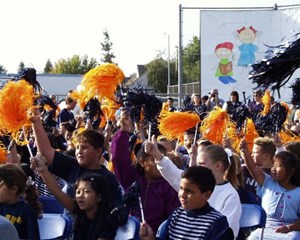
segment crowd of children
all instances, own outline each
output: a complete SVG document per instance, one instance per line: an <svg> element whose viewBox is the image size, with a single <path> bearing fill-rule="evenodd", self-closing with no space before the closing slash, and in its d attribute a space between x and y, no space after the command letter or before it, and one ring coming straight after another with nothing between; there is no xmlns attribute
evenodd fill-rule
<svg viewBox="0 0 300 240"><path fill-rule="evenodd" d="M55 197L64 207L73 224L73 239L77 240L92 239L114 239L120 223L110 221L112 211L121 201L134 183L139 186L139 201L128 213L141 221L139 235L142 240L155 239L155 235L161 224L166 221L168 239L242 239L239 225L243 203L261 204L267 214L267 221L264 239L300 239L300 145L300 138L294 134L293 141L286 141L279 133L271 137L261 133L249 143L244 136L235 148L229 134L224 134L224 141L220 143L204 137L201 132L195 133L196 128L182 133L182 138L169 140L166 136L158 135L152 131L150 123L145 125L134 120L128 107L120 108L112 121L107 121L103 127L95 126L84 114L75 117L71 110L75 108L76 100L67 96L67 106L52 119L57 123L46 127L40 108L33 109L29 119L32 127L31 143L22 148L15 143L9 146L10 154L6 162L0 166L0 214L9 220L16 230L20 239L39 239L38 219L42 217L42 206L38 197L45 194ZM229 118L233 117L235 109L241 106L237 92L233 92L230 101L225 102L218 97L219 93L215 88L205 102L201 102L200 95L194 94L188 112L199 114L199 119L203 120L215 109L222 109L229 114ZM255 95L255 102L248 107L256 118L263 108L258 91ZM173 113L177 112L170 97L167 110ZM257 239L260 230L255 230L250 234L249 239ZM290 119L289 125L296 125L296 121ZM8 223L0 219L3 225Z"/></svg>

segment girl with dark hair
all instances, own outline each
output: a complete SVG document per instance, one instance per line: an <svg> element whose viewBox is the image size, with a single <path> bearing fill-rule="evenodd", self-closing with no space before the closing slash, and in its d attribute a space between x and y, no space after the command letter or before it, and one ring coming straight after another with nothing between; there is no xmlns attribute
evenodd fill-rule
<svg viewBox="0 0 300 240"><path fill-rule="evenodd" d="M61 190L57 184L56 180L48 170L45 164L45 161L41 155L31 158L32 167L40 173L48 188L52 193L70 213L73 213L74 221L74 240L86 240L109 239L114 239L118 225L112 226L107 219L111 211L111 198L108 184L105 178L99 174L95 173L86 173L80 176L78 180L75 183L75 200Z"/></svg>
<svg viewBox="0 0 300 240"><path fill-rule="evenodd" d="M27 239L36 240L40 239L37 219L41 217L42 211L41 203L38 200L38 193L36 187L32 178L32 176L27 176L23 170L19 165L15 164L5 164L0 166L0 214L8 219L13 223L17 230L20 239ZM24 194L26 196L23 198Z"/></svg>
<svg viewBox="0 0 300 240"><path fill-rule="evenodd" d="M117 227L111 226L107 220L107 218L111 212L110 203L109 187L104 177L98 174L93 173L91 174L84 174L76 181L75 186L75 198L76 202L75 207L73 212L74 216L74 239L114 239Z"/></svg>
<svg viewBox="0 0 300 240"><path fill-rule="evenodd" d="M300 212L300 163L297 157L293 153L286 151L282 151L276 154L273 159L273 165L271 169L271 176L264 173L261 169L257 167L253 159L252 159L245 140L243 140L240 145L241 154L249 171L257 183L258 185L257 193L261 198L261 204L267 215L266 227L264 233L264 239L300 239L300 218L299 220ZM252 233L248 239L257 239L260 234L261 229L257 229Z"/></svg>

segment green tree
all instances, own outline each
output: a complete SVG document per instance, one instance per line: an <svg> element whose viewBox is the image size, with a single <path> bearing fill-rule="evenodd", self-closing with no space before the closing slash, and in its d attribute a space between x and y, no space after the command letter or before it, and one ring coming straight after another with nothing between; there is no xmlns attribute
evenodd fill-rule
<svg viewBox="0 0 300 240"><path fill-rule="evenodd" d="M87 55L80 57L79 55L75 55L71 58L65 59L59 59L57 63L55 63L51 73L56 74L84 74L90 70L98 65L98 64L95 58L93 58L89 59Z"/></svg>
<svg viewBox="0 0 300 240"><path fill-rule="evenodd" d="M22 72L25 68L25 64L24 61L21 61L19 64L18 68L18 72Z"/></svg>
<svg viewBox="0 0 300 240"><path fill-rule="evenodd" d="M165 93L167 92L168 78L168 62L161 57L160 58L161 54L159 54L156 59L150 62L146 65L148 82L148 85L152 87L156 92ZM174 85L178 83L178 79L177 77L178 73L176 65L176 60L174 60L170 59L170 85Z"/></svg>
<svg viewBox="0 0 300 240"><path fill-rule="evenodd" d="M161 58L159 58L152 61L146 65L148 81L148 85L152 87L156 92L165 93L167 90L167 82L168 74L167 61Z"/></svg>
<svg viewBox="0 0 300 240"><path fill-rule="evenodd" d="M44 68L44 73L51 73L51 72L53 68L53 66L50 60L51 59L48 59Z"/></svg>
<svg viewBox="0 0 300 240"><path fill-rule="evenodd" d="M106 28L103 33L104 37L104 41L102 42L101 43L101 49L103 53L103 58L101 58L101 61L105 63L114 63L113 58L114 60L115 56L112 50L113 44L110 39L109 33L108 32Z"/></svg>
<svg viewBox="0 0 300 240"><path fill-rule="evenodd" d="M7 71L4 66L0 64L0 74L6 74L7 72Z"/></svg>
<svg viewBox="0 0 300 240"><path fill-rule="evenodd" d="M194 36L192 40L188 43L186 47L183 48L183 82L185 83L194 82L198 82L200 77L200 43L198 37Z"/></svg>

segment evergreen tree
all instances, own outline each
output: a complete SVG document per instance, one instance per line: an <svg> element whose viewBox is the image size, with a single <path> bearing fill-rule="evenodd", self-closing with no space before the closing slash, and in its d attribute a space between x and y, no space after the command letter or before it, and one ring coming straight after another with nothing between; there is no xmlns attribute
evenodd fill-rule
<svg viewBox="0 0 300 240"><path fill-rule="evenodd" d="M21 72L25 69L25 65L24 61L22 61L19 63L18 70L19 74Z"/></svg>
<svg viewBox="0 0 300 240"><path fill-rule="evenodd" d="M105 29L103 33L104 37L104 41L102 42L101 43L101 49L103 52L103 58L101 58L101 61L105 63L114 63L113 58L114 60L115 56L112 50L113 43L111 42L109 34L107 30Z"/></svg>
<svg viewBox="0 0 300 240"><path fill-rule="evenodd" d="M7 72L7 71L4 66L0 64L0 74L6 74Z"/></svg>
<svg viewBox="0 0 300 240"><path fill-rule="evenodd" d="M51 73L51 72L53 68L53 66L50 60L51 59L48 59L44 68L44 73Z"/></svg>

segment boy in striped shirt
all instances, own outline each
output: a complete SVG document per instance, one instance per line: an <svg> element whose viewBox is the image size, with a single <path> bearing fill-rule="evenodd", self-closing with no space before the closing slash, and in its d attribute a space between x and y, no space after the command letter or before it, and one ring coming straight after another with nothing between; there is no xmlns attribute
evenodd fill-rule
<svg viewBox="0 0 300 240"><path fill-rule="evenodd" d="M179 239L194 240L198 239L213 240L233 240L234 238L232 230L229 227L226 217L210 206L207 201L213 192L216 182L213 174L210 169L200 166L194 166L186 169L182 174L178 196L181 203L181 207L177 208L168 219L166 224L165 239L173 239L171 240ZM154 233L147 223L143 222L141 226L140 231L140 236L142 240L151 240L155 239Z"/></svg>

